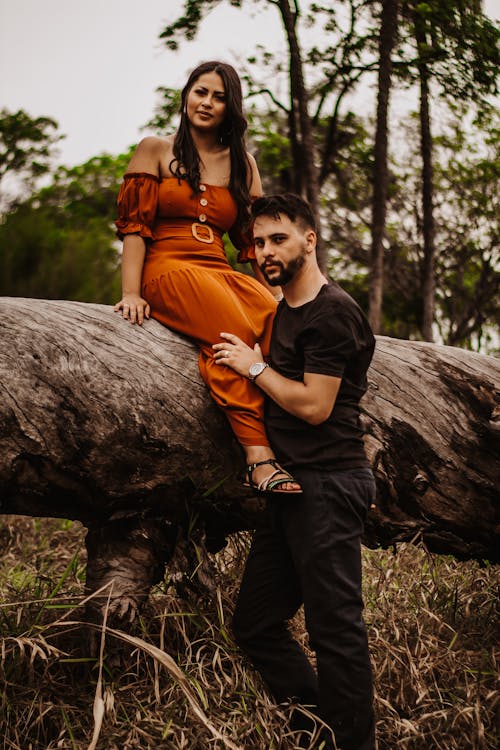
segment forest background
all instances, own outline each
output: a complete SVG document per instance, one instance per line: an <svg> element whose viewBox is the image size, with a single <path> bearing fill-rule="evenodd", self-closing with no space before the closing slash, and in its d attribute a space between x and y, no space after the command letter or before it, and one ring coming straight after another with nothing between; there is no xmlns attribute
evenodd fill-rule
<svg viewBox="0 0 500 750"><path fill-rule="evenodd" d="M280 22L283 34L276 51L256 43L252 55L219 54L234 63L243 77L249 126L249 148L257 158L266 191L294 190L307 196L316 209L321 226L322 265L364 306L376 331L390 336L440 341L496 354L500 325L498 223L499 207L498 26L482 13L481 3L345 0L321 4L263 0L250 1L191 0L162 28L158 42L175 54L191 46L215 12L252 13L256 22L271 10ZM113 231L116 195L132 146L123 153L101 153L75 166L57 165L57 151L64 136L50 113L2 109L0 121L0 294L111 303L120 297L119 263L120 249ZM142 132L172 133L176 124L180 90L167 82L157 90L156 106Z"/></svg>

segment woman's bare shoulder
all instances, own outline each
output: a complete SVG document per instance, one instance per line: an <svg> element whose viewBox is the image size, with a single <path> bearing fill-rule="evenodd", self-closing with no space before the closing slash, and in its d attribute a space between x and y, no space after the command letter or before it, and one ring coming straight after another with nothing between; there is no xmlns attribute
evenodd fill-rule
<svg viewBox="0 0 500 750"><path fill-rule="evenodd" d="M161 171L160 166L167 153L171 152L173 140L170 136L163 137L159 136L145 136L139 143L134 152L128 167L127 172L148 172L159 176Z"/></svg>

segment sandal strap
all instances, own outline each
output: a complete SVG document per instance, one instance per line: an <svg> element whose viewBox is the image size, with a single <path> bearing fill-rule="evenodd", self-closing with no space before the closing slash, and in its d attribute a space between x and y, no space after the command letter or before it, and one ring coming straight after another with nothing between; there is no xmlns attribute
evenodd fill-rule
<svg viewBox="0 0 500 750"><path fill-rule="evenodd" d="M281 478L273 479L274 475L269 478L266 485L265 490L271 492L277 487L288 482L292 482L295 484L297 484L296 480L292 479L287 472L282 472L286 474L286 476Z"/></svg>
<svg viewBox="0 0 500 750"><path fill-rule="evenodd" d="M272 491L275 487L288 482L296 483L296 481L291 474L280 466L276 459L269 459L247 465L246 469L249 478L253 484L252 476L253 472L258 466L267 465L271 465L275 470L270 476L265 478L257 485L255 485L259 491ZM282 476L280 479L274 478L281 474Z"/></svg>
<svg viewBox="0 0 500 750"><path fill-rule="evenodd" d="M252 475L257 466L264 466L267 464L277 470L283 470L275 458L267 458L263 461L258 461L253 464L247 464L247 474Z"/></svg>
<svg viewBox="0 0 500 750"><path fill-rule="evenodd" d="M275 477L282 472L278 469L273 472L270 476L261 481L257 488L261 491L265 491L270 489L270 484ZM283 479L282 482L291 481L288 479ZM280 481L279 480L275 480L275 483Z"/></svg>
<svg viewBox="0 0 500 750"><path fill-rule="evenodd" d="M276 459L270 459L272 458L257 462L247 465L246 469L248 473L253 473L254 469L260 466L265 465L272 465L276 469L281 468L278 463Z"/></svg>

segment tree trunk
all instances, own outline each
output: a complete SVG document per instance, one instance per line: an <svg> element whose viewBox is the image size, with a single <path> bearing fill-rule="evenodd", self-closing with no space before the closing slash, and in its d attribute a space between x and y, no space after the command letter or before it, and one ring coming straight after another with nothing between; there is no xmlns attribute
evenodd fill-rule
<svg viewBox="0 0 500 750"><path fill-rule="evenodd" d="M327 259L321 242L321 228L319 208L319 189L318 172L316 164L312 123L308 110L308 98L304 80L303 67L298 39L296 31L296 23L299 12L297 2L293 12L290 6L290 0L278 0L277 4L279 8L287 37L289 49L290 68L289 72L290 80L291 105L290 116L294 123L294 137L291 142L297 146L292 151L294 166L295 181L304 186L307 199L311 205L317 224L318 243L317 250L318 261L321 268L325 271L327 264ZM297 131L300 131L300 144L298 144Z"/></svg>
<svg viewBox="0 0 500 750"><path fill-rule="evenodd" d="M213 404L198 373L196 346L151 319L141 327L128 325L108 306L72 302L0 298L1 349L0 354L0 487L0 512L79 519L88 527L88 587L93 591L113 579L119 608L135 612L176 545L178 528L203 527L208 549L219 550L227 533L254 527L262 503L250 498L238 479L244 462L223 416ZM498 386L500 379L500 363L492 358L453 348L379 337L363 408L367 450L376 475L378 491L377 508L370 513L365 542L372 547L420 537L431 549L465 558L499 560L499 427Z"/></svg>
<svg viewBox="0 0 500 750"><path fill-rule="evenodd" d="M388 167L387 162L388 140L388 114L391 83L392 63L391 57L396 38L398 11L398 0L387 0L382 3L381 24L379 40L379 63L377 117L374 150L372 215L372 241L370 274L368 319L374 332L379 334L381 326L383 291L384 253L383 241L385 233L386 207L388 184Z"/></svg>
<svg viewBox="0 0 500 750"><path fill-rule="evenodd" d="M420 123L422 167L422 221L423 243L422 282L422 315L421 330L424 341L434 342L433 326L435 311L435 237L433 203L434 186L433 181L433 146L430 119L429 90L429 70L425 61L426 37L422 19L417 14L415 25L415 36L417 44L419 61L418 66L420 85Z"/></svg>

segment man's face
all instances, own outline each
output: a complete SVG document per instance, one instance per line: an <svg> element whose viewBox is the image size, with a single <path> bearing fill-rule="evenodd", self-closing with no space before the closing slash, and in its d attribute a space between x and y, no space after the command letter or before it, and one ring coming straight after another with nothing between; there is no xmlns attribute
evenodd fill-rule
<svg viewBox="0 0 500 750"><path fill-rule="evenodd" d="M284 286L295 277L305 263L307 254L309 230L305 230L301 225L293 222L285 214L280 214L278 219L268 216L260 216L256 218L253 228L256 260L267 282L272 286Z"/></svg>

